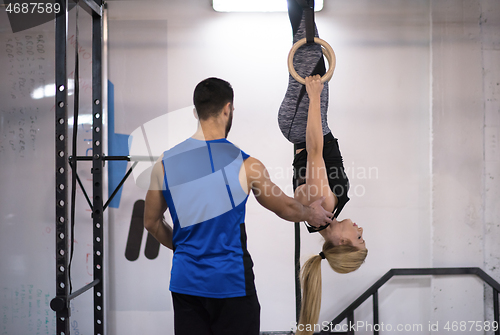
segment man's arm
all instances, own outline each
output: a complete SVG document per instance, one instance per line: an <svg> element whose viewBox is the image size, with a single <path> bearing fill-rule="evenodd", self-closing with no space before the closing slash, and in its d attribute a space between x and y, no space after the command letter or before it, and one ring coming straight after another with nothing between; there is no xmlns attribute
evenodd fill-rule
<svg viewBox="0 0 500 335"><path fill-rule="evenodd" d="M172 241L173 231L172 227L163 221L163 216L168 207L162 192L163 186L163 169L161 157L155 164L152 171L150 187L147 193L145 201L144 221L144 225L148 232L162 244L168 248L173 250L173 245Z"/></svg>
<svg viewBox="0 0 500 335"><path fill-rule="evenodd" d="M253 192L258 202L264 207L270 210L285 220L294 222L307 221L311 226L318 227L331 223L333 214L325 210L321 205L324 199L324 197L312 203L308 206L305 206L293 198L289 197L276 185L272 182L264 165L258 160L250 156L245 162L245 170L249 187Z"/></svg>

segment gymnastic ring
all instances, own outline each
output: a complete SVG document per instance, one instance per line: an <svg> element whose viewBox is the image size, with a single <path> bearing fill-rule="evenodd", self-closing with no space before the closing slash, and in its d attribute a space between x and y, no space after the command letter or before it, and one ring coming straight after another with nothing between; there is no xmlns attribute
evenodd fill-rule
<svg viewBox="0 0 500 335"><path fill-rule="evenodd" d="M323 53L327 59L329 64L329 68L327 72L322 76L321 81L323 83L328 82L332 78L336 63L336 59L335 54L331 46L325 41L319 38L315 37L314 42L321 45ZM306 37L295 43L292 47L289 53L288 58L288 68L289 72L295 80L304 85L305 85L305 79L298 75L293 66L293 59L296 52L301 46L307 43Z"/></svg>

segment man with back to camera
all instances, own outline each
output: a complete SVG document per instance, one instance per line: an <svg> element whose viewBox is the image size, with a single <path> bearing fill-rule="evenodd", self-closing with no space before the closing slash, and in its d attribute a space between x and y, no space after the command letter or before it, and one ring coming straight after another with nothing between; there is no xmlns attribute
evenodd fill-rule
<svg viewBox="0 0 500 335"><path fill-rule="evenodd" d="M233 112L233 90L229 82L216 78L208 78L199 83L195 89L193 99L199 122L197 132L191 137L164 153L153 167L150 187L147 193L145 203L144 224L147 230L161 243L174 251L172 265L170 287L174 309L174 326L176 335L235 335L258 335L260 330L260 308L254 284L253 263L247 250L245 226L245 212L248 195L251 190L259 203L285 220L294 222L306 221L311 225L317 227L331 223L332 213L325 211L321 205L323 198L306 207L284 194L280 188L271 181L264 165L258 160L248 155L226 139L231 127ZM162 221L166 208L170 209L174 228Z"/></svg>

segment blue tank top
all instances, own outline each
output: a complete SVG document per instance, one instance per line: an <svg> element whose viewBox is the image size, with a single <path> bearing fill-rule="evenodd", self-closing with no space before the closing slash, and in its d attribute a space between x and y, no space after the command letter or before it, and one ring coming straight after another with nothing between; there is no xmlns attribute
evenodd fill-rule
<svg viewBox="0 0 500 335"><path fill-rule="evenodd" d="M190 138L165 152L163 157L164 179L165 187L163 193L169 208L174 227L173 232L174 253L171 272L170 291L178 293L213 298L227 298L245 296L255 293L253 263L247 250L245 226L245 209L248 195L242 188L239 181L239 173L243 162L250 156L225 139L202 141Z"/></svg>

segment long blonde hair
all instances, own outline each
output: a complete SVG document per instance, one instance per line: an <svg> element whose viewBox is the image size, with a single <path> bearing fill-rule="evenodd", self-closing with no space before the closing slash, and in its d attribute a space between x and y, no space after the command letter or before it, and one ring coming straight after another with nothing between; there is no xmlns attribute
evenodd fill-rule
<svg viewBox="0 0 500 335"><path fill-rule="evenodd" d="M302 294L302 301L300 315L296 335L310 335L322 329L316 329L321 306L322 285L321 274L321 262L322 258L319 254L309 258L303 266L301 272ZM359 268L364 261L367 255L367 249L359 249L349 244L334 246L330 241L326 241L323 245L322 252L332 269L339 273L348 273L354 271Z"/></svg>

